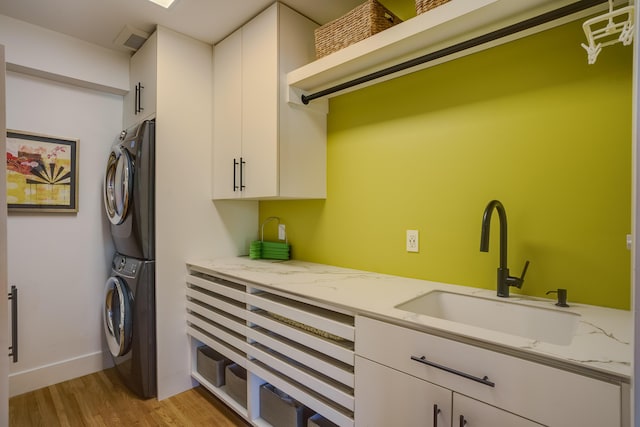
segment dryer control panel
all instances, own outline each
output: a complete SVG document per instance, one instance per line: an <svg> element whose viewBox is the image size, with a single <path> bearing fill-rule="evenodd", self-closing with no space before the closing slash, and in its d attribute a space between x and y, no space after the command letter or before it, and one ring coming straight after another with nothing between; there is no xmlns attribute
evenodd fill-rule
<svg viewBox="0 0 640 427"><path fill-rule="evenodd" d="M134 277L139 268L140 263L141 261L139 260L118 255L114 257L113 264L113 270L124 276Z"/></svg>

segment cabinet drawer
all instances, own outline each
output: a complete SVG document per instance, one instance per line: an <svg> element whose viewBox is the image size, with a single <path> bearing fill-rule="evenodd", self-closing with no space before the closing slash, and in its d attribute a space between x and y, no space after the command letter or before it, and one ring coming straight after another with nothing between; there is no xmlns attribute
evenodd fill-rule
<svg viewBox="0 0 640 427"><path fill-rule="evenodd" d="M199 288L200 292L218 295L243 303L245 302L246 290L244 286L215 277L198 273L187 275L187 282L190 288Z"/></svg>
<svg viewBox="0 0 640 427"><path fill-rule="evenodd" d="M554 426L574 425L587 426L621 426L621 385L610 383L462 343L363 317L356 317L356 354L390 367L452 390L543 424ZM436 364L450 371L423 363L427 361Z"/></svg>
<svg viewBox="0 0 640 427"><path fill-rule="evenodd" d="M201 292L195 288L187 288L186 293L188 300L207 308L208 310L222 312L229 314L238 318L243 319L246 317L246 310L244 305L229 299L206 294Z"/></svg>
<svg viewBox="0 0 640 427"><path fill-rule="evenodd" d="M187 313L187 325L202 332L218 339L240 349L246 346L246 337L200 316L198 316L192 313Z"/></svg>
<svg viewBox="0 0 640 427"><path fill-rule="evenodd" d="M354 342L354 333L353 316L343 314L314 306L267 292L261 292L254 294L247 294L247 304L265 311L276 318L284 322L289 322L298 327L315 331L330 337L341 338Z"/></svg>
<svg viewBox="0 0 640 427"><path fill-rule="evenodd" d="M246 323L240 318L235 317L221 311L213 309L210 307L199 304L192 301L187 301L186 307L187 309L188 317L199 317L212 323L220 325L240 335L246 335Z"/></svg>
<svg viewBox="0 0 640 427"><path fill-rule="evenodd" d="M247 311L247 321L254 325L274 332L284 337L294 341L304 346L323 353L326 355L346 364L353 366L354 362L354 345L352 341L344 340L334 340L297 328L269 315L266 311L262 310Z"/></svg>
<svg viewBox="0 0 640 427"><path fill-rule="evenodd" d="M259 327L247 328L247 338L287 357L298 364L303 365L348 387L354 388L354 379L353 366L338 361L326 356L324 353L314 351L303 346L296 342L275 334L268 330Z"/></svg>

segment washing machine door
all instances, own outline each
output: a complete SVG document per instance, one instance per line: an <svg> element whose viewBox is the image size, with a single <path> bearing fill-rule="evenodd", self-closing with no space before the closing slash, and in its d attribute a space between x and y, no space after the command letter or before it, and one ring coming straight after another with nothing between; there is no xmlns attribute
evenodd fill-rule
<svg viewBox="0 0 640 427"><path fill-rule="evenodd" d="M111 354L116 357L125 355L130 350L132 336L133 296L128 286L124 280L119 277L112 276L107 281L105 287L105 296L103 313L105 334Z"/></svg>
<svg viewBox="0 0 640 427"><path fill-rule="evenodd" d="M112 224L117 225L122 224L126 218L130 204L133 191L133 182L134 166L130 155L128 151L117 144L111 151L107 164L104 186L104 203L106 212L109 219Z"/></svg>

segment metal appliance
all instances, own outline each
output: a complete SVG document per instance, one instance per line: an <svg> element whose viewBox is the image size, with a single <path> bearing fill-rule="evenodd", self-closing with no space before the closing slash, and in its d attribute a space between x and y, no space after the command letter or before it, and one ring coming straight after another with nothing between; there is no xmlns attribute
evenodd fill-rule
<svg viewBox="0 0 640 427"><path fill-rule="evenodd" d="M155 120L147 120L121 133L118 142L113 145L107 163L104 186L104 204L116 250L118 253L140 259L155 259L155 224L154 219L155 187Z"/></svg>
<svg viewBox="0 0 640 427"><path fill-rule="evenodd" d="M156 396L157 380L156 366L155 281L155 120L146 120L122 133L112 148L107 163L104 185L104 205L116 251L112 264L112 275L106 282L103 309L104 329L109 349L116 367L124 381L135 393L144 398Z"/></svg>
<svg viewBox="0 0 640 427"><path fill-rule="evenodd" d="M103 309L104 329L109 349L114 361L115 366L128 387L141 397L148 398L156 396L156 356L155 311L155 261L141 260L116 254L112 263L112 273L106 283Z"/></svg>

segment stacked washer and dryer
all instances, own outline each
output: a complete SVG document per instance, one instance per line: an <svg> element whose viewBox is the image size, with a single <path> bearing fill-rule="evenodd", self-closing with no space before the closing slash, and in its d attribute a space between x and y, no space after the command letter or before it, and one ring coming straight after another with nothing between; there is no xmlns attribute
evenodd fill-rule
<svg viewBox="0 0 640 427"><path fill-rule="evenodd" d="M157 392L156 361L155 271L155 120L147 120L123 132L113 146L108 159L104 185L104 203L116 252L112 262L112 272L106 283L103 309L104 329L108 346L117 370L127 386L142 398L155 397Z"/></svg>

